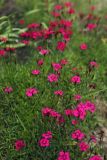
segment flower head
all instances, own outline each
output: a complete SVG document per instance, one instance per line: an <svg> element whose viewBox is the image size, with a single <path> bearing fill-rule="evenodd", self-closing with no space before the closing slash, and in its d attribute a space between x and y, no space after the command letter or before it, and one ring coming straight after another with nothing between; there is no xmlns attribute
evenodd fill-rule
<svg viewBox="0 0 107 160"><path fill-rule="evenodd" d="M0 56L5 56L6 52L6 51L2 49L1 51L0 49Z"/></svg>
<svg viewBox="0 0 107 160"><path fill-rule="evenodd" d="M49 50L45 49L41 49L40 52L41 55L47 55L49 52Z"/></svg>
<svg viewBox="0 0 107 160"><path fill-rule="evenodd" d="M18 151L22 149L22 148L26 146L25 142L22 140L17 140L15 143L15 149Z"/></svg>
<svg viewBox="0 0 107 160"><path fill-rule="evenodd" d="M52 83L53 82L58 82L58 75L54 74L50 74L49 76L48 74L48 81Z"/></svg>
<svg viewBox="0 0 107 160"><path fill-rule="evenodd" d="M67 43L63 42L59 41L57 44L57 48L56 46L57 50L58 50L62 52L65 50L66 44Z"/></svg>
<svg viewBox="0 0 107 160"><path fill-rule="evenodd" d="M63 91L61 90L56 90L58 91L54 91L55 96L56 95L63 96Z"/></svg>
<svg viewBox="0 0 107 160"><path fill-rule="evenodd" d="M82 43L80 46L80 49L83 50L87 50L87 48L88 48L86 43Z"/></svg>
<svg viewBox="0 0 107 160"><path fill-rule="evenodd" d="M26 96L31 97L39 92L38 91L38 90L34 88L27 88L26 91Z"/></svg>
<svg viewBox="0 0 107 160"><path fill-rule="evenodd" d="M80 142L79 145L80 151L87 151L89 148L89 146L86 142L82 141L84 142Z"/></svg>
<svg viewBox="0 0 107 160"><path fill-rule="evenodd" d="M82 130L77 129L79 130L75 130L71 135L72 139L82 140L85 136L86 135L82 132L80 131Z"/></svg>
<svg viewBox="0 0 107 160"><path fill-rule="evenodd" d="M11 87L6 87L4 90L5 93L11 93L13 90L13 88Z"/></svg>
<svg viewBox="0 0 107 160"><path fill-rule="evenodd" d="M103 160L103 158L99 155L95 155L90 158L88 159L91 160Z"/></svg>
<svg viewBox="0 0 107 160"><path fill-rule="evenodd" d="M74 76L70 79L70 82L77 84L78 84L82 81L81 80L80 76L76 76L78 75Z"/></svg>
<svg viewBox="0 0 107 160"><path fill-rule="evenodd" d="M51 139L52 137L52 132L50 131L48 131L42 134L42 136L43 138L47 139Z"/></svg>
<svg viewBox="0 0 107 160"><path fill-rule="evenodd" d="M40 70L32 70L32 74L35 75L39 75L40 74Z"/></svg>
<svg viewBox="0 0 107 160"><path fill-rule="evenodd" d="M57 160L70 160L70 153L68 152L60 151L59 155Z"/></svg>
<svg viewBox="0 0 107 160"><path fill-rule="evenodd" d="M61 70L62 66L58 63L52 63L52 66L55 71L57 71Z"/></svg>
<svg viewBox="0 0 107 160"><path fill-rule="evenodd" d="M78 101L79 100L82 98L81 95L78 94L74 96L74 100Z"/></svg>
<svg viewBox="0 0 107 160"><path fill-rule="evenodd" d="M87 25L87 29L90 31L91 31L97 27L97 25L95 24L90 23Z"/></svg>
<svg viewBox="0 0 107 160"><path fill-rule="evenodd" d="M42 147L49 147L50 145L50 141L46 138L42 138L41 140L40 138L39 145Z"/></svg>

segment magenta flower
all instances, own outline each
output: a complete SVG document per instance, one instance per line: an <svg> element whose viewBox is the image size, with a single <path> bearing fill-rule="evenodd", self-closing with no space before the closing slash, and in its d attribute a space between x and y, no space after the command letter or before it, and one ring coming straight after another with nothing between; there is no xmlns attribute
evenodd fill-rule
<svg viewBox="0 0 107 160"><path fill-rule="evenodd" d="M72 125L74 125L78 124L78 121L77 120L73 120L71 121Z"/></svg>
<svg viewBox="0 0 107 160"><path fill-rule="evenodd" d="M91 67L98 67L98 66L97 62L93 61L92 61L89 63Z"/></svg>
<svg viewBox="0 0 107 160"><path fill-rule="evenodd" d="M18 151L22 149L22 148L26 146L25 142L22 140L17 140L15 143L15 149Z"/></svg>
<svg viewBox="0 0 107 160"><path fill-rule="evenodd" d="M87 44L86 43L83 43L80 45L80 49L83 50L87 50Z"/></svg>
<svg viewBox="0 0 107 160"><path fill-rule="evenodd" d="M6 52L6 51L2 49L1 51L0 49L0 56L5 56Z"/></svg>
<svg viewBox="0 0 107 160"><path fill-rule="evenodd" d="M37 61L38 66L42 66L44 62L44 61L45 60L41 59Z"/></svg>
<svg viewBox="0 0 107 160"><path fill-rule="evenodd" d="M72 21L63 19L61 20L60 21L60 25L66 28L72 27Z"/></svg>
<svg viewBox="0 0 107 160"><path fill-rule="evenodd" d="M95 24L90 23L87 25L87 29L90 31L96 28L98 26Z"/></svg>
<svg viewBox="0 0 107 160"><path fill-rule="evenodd" d="M87 151L89 149L89 145L85 142L80 142L79 145L80 151Z"/></svg>
<svg viewBox="0 0 107 160"><path fill-rule="evenodd" d="M73 76L70 80L70 82L77 84L78 84L82 81L81 80L80 76Z"/></svg>
<svg viewBox="0 0 107 160"><path fill-rule="evenodd" d="M71 109L67 109L64 111L66 116L72 116L73 114L72 115L72 110Z"/></svg>
<svg viewBox="0 0 107 160"><path fill-rule="evenodd" d="M45 116L49 116L51 111L52 111L52 109L48 107L46 107L42 109L42 115Z"/></svg>
<svg viewBox="0 0 107 160"><path fill-rule="evenodd" d="M4 92L9 94L9 93L13 92L13 88L11 87L6 87L4 90Z"/></svg>
<svg viewBox="0 0 107 160"><path fill-rule="evenodd" d="M70 8L68 12L70 14L74 14L75 12L76 11L72 8Z"/></svg>
<svg viewBox="0 0 107 160"><path fill-rule="evenodd" d="M75 110L72 110L72 115L75 117L79 117L79 111L77 109L73 109Z"/></svg>
<svg viewBox="0 0 107 160"><path fill-rule="evenodd" d="M58 63L52 63L52 66L55 71L58 71L62 69L62 66Z"/></svg>
<svg viewBox="0 0 107 160"><path fill-rule="evenodd" d="M54 9L57 10L61 10L62 9L62 5L55 5Z"/></svg>
<svg viewBox="0 0 107 160"><path fill-rule="evenodd" d="M93 135L91 135L90 138L92 142L96 143L97 141L96 137Z"/></svg>
<svg viewBox="0 0 107 160"><path fill-rule="evenodd" d="M57 45L56 49L62 52L65 50L66 44L65 42L60 42L60 40L57 44Z"/></svg>
<svg viewBox="0 0 107 160"><path fill-rule="evenodd" d="M43 138L39 141L39 145L42 147L49 147L50 145L50 141L48 140L49 139Z"/></svg>
<svg viewBox="0 0 107 160"><path fill-rule="evenodd" d="M70 160L70 153L68 152L60 151L59 155L57 160Z"/></svg>
<svg viewBox="0 0 107 160"><path fill-rule="evenodd" d="M60 62L61 65L65 65L68 64L68 60L66 59L62 59Z"/></svg>
<svg viewBox="0 0 107 160"><path fill-rule="evenodd" d="M74 96L74 100L78 101L79 100L82 98L81 95L78 94Z"/></svg>
<svg viewBox="0 0 107 160"><path fill-rule="evenodd" d="M47 131L47 132L42 134L42 137L46 139L51 139L52 137L52 132L51 131Z"/></svg>
<svg viewBox="0 0 107 160"><path fill-rule="evenodd" d="M60 114L54 110L51 110L50 115L50 116L54 118L58 118L61 117L61 114Z"/></svg>
<svg viewBox="0 0 107 160"><path fill-rule="evenodd" d="M61 114L60 114L53 109L46 107L47 108L43 108L42 111L42 115L45 116L49 116L54 118L58 118L61 117Z"/></svg>
<svg viewBox="0 0 107 160"><path fill-rule="evenodd" d="M63 96L63 91L61 90L56 90L58 91L54 91L55 96L56 95Z"/></svg>
<svg viewBox="0 0 107 160"><path fill-rule="evenodd" d="M48 74L48 81L52 83L53 82L57 82L58 80L58 75L54 74L50 74L49 76Z"/></svg>
<svg viewBox="0 0 107 160"><path fill-rule="evenodd" d="M40 74L40 70L32 70L32 74L35 75L39 75Z"/></svg>
<svg viewBox="0 0 107 160"><path fill-rule="evenodd" d="M82 130L77 129L79 130L75 130L71 135L72 139L82 140L85 136L86 135L82 132L80 131Z"/></svg>
<svg viewBox="0 0 107 160"><path fill-rule="evenodd" d="M49 52L49 50L45 49L41 49L40 54L43 55L47 55Z"/></svg>
<svg viewBox="0 0 107 160"><path fill-rule="evenodd" d="M91 103L93 102L87 101L86 102L84 105L85 105L85 109L91 111L89 112L94 113L96 111L96 107L95 104Z"/></svg>
<svg viewBox="0 0 107 160"><path fill-rule="evenodd" d="M103 158L99 155L95 155L90 158L88 159L91 160L103 160Z"/></svg>
<svg viewBox="0 0 107 160"><path fill-rule="evenodd" d="M68 1L69 2L66 2L64 3L65 7L69 8L69 7L73 6L73 3Z"/></svg>
<svg viewBox="0 0 107 160"><path fill-rule="evenodd" d="M38 91L38 90L34 88L27 88L26 91L26 96L31 97L39 92Z"/></svg>

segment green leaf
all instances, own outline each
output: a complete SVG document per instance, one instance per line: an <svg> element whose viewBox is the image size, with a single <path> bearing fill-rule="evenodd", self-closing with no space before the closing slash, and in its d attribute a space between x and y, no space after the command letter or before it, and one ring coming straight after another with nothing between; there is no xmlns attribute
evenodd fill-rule
<svg viewBox="0 0 107 160"><path fill-rule="evenodd" d="M28 16L32 14L36 13L40 11L40 9L35 9L30 11L29 11L25 13L25 16Z"/></svg>

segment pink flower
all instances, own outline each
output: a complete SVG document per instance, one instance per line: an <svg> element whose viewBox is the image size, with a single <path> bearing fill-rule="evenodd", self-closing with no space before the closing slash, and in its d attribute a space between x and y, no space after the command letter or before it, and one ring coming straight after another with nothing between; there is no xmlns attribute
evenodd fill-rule
<svg viewBox="0 0 107 160"><path fill-rule="evenodd" d="M91 11L94 11L96 8L93 4L90 8Z"/></svg>
<svg viewBox="0 0 107 160"><path fill-rule="evenodd" d="M52 111L52 109L48 107L46 107L42 109L42 115L45 116L49 116L51 111Z"/></svg>
<svg viewBox="0 0 107 160"><path fill-rule="evenodd" d="M57 112L53 110L50 111L50 116L54 118L57 118L62 117L60 116L62 115Z"/></svg>
<svg viewBox="0 0 107 160"><path fill-rule="evenodd" d="M49 139L43 138L39 141L39 145L42 147L49 147L50 145L50 141L48 140Z"/></svg>
<svg viewBox="0 0 107 160"><path fill-rule="evenodd" d="M78 121L77 120L73 120L70 122L74 125L78 124Z"/></svg>
<svg viewBox="0 0 107 160"><path fill-rule="evenodd" d="M80 49L83 50L87 50L87 48L88 48L86 43L82 43L80 46Z"/></svg>
<svg viewBox="0 0 107 160"><path fill-rule="evenodd" d="M42 137L46 139L51 139L52 137L52 132L51 131L47 131L47 132L42 134Z"/></svg>
<svg viewBox="0 0 107 160"><path fill-rule="evenodd" d="M71 109L67 109L64 111L66 116L72 116L72 110Z"/></svg>
<svg viewBox="0 0 107 160"><path fill-rule="evenodd" d="M0 49L0 56L5 56L6 52L6 51L2 49L1 51Z"/></svg>
<svg viewBox="0 0 107 160"><path fill-rule="evenodd" d="M49 52L49 50L45 49L41 49L39 53L42 55L47 55Z"/></svg>
<svg viewBox="0 0 107 160"><path fill-rule="evenodd" d="M60 151L59 155L57 160L70 160L70 153L68 152Z"/></svg>
<svg viewBox="0 0 107 160"><path fill-rule="evenodd" d="M30 29L33 29L39 27L41 25L37 23L31 23L33 24L29 24L27 27Z"/></svg>
<svg viewBox="0 0 107 160"><path fill-rule="evenodd" d="M6 87L4 90L5 93L9 93L13 92L13 88L11 87Z"/></svg>
<svg viewBox="0 0 107 160"><path fill-rule="evenodd" d="M66 44L67 43L63 42L59 41L57 44L57 45L56 49L62 52L65 50Z"/></svg>
<svg viewBox="0 0 107 160"><path fill-rule="evenodd" d="M34 88L30 88L26 89L26 96L31 97L39 92L38 91L38 90Z"/></svg>
<svg viewBox="0 0 107 160"><path fill-rule="evenodd" d="M96 28L97 26L98 25L94 24L91 23L87 25L87 29L90 31Z"/></svg>
<svg viewBox="0 0 107 160"><path fill-rule="evenodd" d="M66 2L64 3L65 7L67 7L68 8L72 6L74 4L71 2Z"/></svg>
<svg viewBox="0 0 107 160"><path fill-rule="evenodd" d="M25 142L22 140L17 140L15 143L15 149L18 151L22 149L22 148L26 146Z"/></svg>
<svg viewBox="0 0 107 160"><path fill-rule="evenodd" d="M53 82L58 82L58 75L54 74L50 74L49 76L48 74L48 81L52 83Z"/></svg>
<svg viewBox="0 0 107 160"><path fill-rule="evenodd" d="M72 110L72 115L75 117L79 117L79 111L77 109L73 109L75 110Z"/></svg>
<svg viewBox="0 0 107 160"><path fill-rule="evenodd" d="M94 61L92 61L89 63L91 67L98 67L98 64Z"/></svg>
<svg viewBox="0 0 107 160"><path fill-rule="evenodd" d="M93 135L91 135L90 138L92 142L96 143L97 141L96 137Z"/></svg>
<svg viewBox="0 0 107 160"><path fill-rule="evenodd" d="M82 98L81 95L78 94L74 96L74 100L78 101L79 100Z"/></svg>
<svg viewBox="0 0 107 160"><path fill-rule="evenodd" d="M44 62L44 61L45 60L41 59L37 61L38 66L42 66Z"/></svg>
<svg viewBox="0 0 107 160"><path fill-rule="evenodd" d="M56 95L63 96L63 91L61 90L56 90L58 91L54 91L55 96Z"/></svg>
<svg viewBox="0 0 107 160"><path fill-rule="evenodd" d="M80 76L73 76L70 80L70 82L72 82L76 84L78 84L82 81L81 80Z"/></svg>
<svg viewBox="0 0 107 160"><path fill-rule="evenodd" d="M95 104L91 103L93 102L87 101L86 101L85 105L85 109L91 111L89 112L94 113L96 111L96 107Z"/></svg>
<svg viewBox="0 0 107 160"><path fill-rule="evenodd" d="M20 26L21 25L25 24L25 20L21 19L19 21Z"/></svg>
<svg viewBox="0 0 107 160"><path fill-rule="evenodd" d="M90 158L88 159L91 160L103 160L103 158L99 155L95 155Z"/></svg>
<svg viewBox="0 0 107 160"><path fill-rule="evenodd" d="M53 69L56 71L58 71L63 68L62 67L59 63L52 63Z"/></svg>
<svg viewBox="0 0 107 160"><path fill-rule="evenodd" d="M72 8L70 8L68 12L70 14L74 14L75 12L76 11Z"/></svg>
<svg viewBox="0 0 107 160"><path fill-rule="evenodd" d="M46 107L42 109L42 115L45 116L50 116L54 118L58 118L61 117L61 114L60 114L54 110L48 107Z"/></svg>
<svg viewBox="0 0 107 160"><path fill-rule="evenodd" d="M65 65L68 64L68 60L66 59L62 59L60 62L61 65Z"/></svg>
<svg viewBox="0 0 107 160"><path fill-rule="evenodd" d="M72 139L82 140L85 136L86 135L82 132L80 131L82 130L77 129L79 130L75 130L71 135Z"/></svg>
<svg viewBox="0 0 107 160"><path fill-rule="evenodd" d="M41 46L37 46L36 50L37 48L37 51L40 51L44 48Z"/></svg>
<svg viewBox="0 0 107 160"><path fill-rule="evenodd" d="M85 142L80 142L79 145L80 151L87 151L89 149L89 145Z"/></svg>
<svg viewBox="0 0 107 160"><path fill-rule="evenodd" d="M60 24L64 27L69 28L67 27L72 27L72 21L63 19L61 21L60 19Z"/></svg>
<svg viewBox="0 0 107 160"><path fill-rule="evenodd" d="M51 14L55 17L60 17L61 15L59 12L55 11L54 10Z"/></svg>
<svg viewBox="0 0 107 160"><path fill-rule="evenodd" d="M62 5L57 5L53 8L55 8L55 10L61 10L62 9Z"/></svg>
<svg viewBox="0 0 107 160"><path fill-rule="evenodd" d="M22 43L26 44L24 45L29 45L30 43L30 41L26 40L22 40Z"/></svg>
<svg viewBox="0 0 107 160"><path fill-rule="evenodd" d="M65 122L65 118L64 120L63 116L59 116L58 118L57 116L57 124L59 124L59 125Z"/></svg>
<svg viewBox="0 0 107 160"><path fill-rule="evenodd" d="M40 74L40 70L32 70L32 74L35 75L39 75Z"/></svg>

